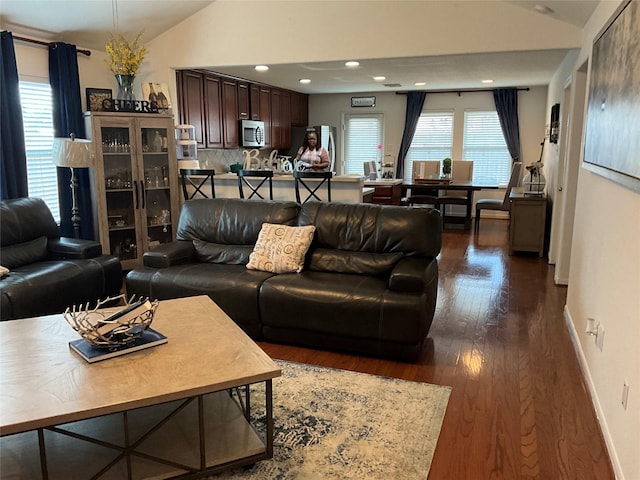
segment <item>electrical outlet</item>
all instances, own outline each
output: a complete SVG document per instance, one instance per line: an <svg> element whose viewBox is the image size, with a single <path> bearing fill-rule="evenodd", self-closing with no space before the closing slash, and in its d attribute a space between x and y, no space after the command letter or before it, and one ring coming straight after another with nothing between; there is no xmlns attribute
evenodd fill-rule
<svg viewBox="0 0 640 480"><path fill-rule="evenodd" d="M626 410L627 408L629 392L629 381L625 380L623 385L621 402L624 409Z"/></svg>
<svg viewBox="0 0 640 480"><path fill-rule="evenodd" d="M586 327L586 334L595 336L597 332L597 328L596 321L594 318L587 318Z"/></svg>
<svg viewBox="0 0 640 480"><path fill-rule="evenodd" d="M601 351L603 350L603 346L605 331L601 324L597 324L597 330L595 338L595 342L598 349Z"/></svg>

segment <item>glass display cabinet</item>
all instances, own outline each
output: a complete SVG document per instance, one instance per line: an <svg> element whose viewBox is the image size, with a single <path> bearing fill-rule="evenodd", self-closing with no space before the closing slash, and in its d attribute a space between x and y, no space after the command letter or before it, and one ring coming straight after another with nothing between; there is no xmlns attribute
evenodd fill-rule
<svg viewBox="0 0 640 480"><path fill-rule="evenodd" d="M94 145L96 167L90 169L94 196L94 218L96 229L96 238L101 242L104 253L120 257L124 271L142 265L142 254L156 246L174 240L180 203L173 119L172 115L134 113L128 114L108 112L85 112L87 135Z"/></svg>

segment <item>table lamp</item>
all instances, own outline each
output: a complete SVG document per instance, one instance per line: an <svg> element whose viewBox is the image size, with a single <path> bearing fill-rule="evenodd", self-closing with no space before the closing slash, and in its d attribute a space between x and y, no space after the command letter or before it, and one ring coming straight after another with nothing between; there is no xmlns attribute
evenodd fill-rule
<svg viewBox="0 0 640 480"><path fill-rule="evenodd" d="M75 234L75 238L80 238L80 214L78 206L78 198L77 191L78 183L75 171L76 168L86 168L94 165L94 156L92 148L92 142L85 139L76 139L74 134L72 133L69 138L54 138L53 145L53 155L52 159L54 164L59 167L69 167L71 171L72 209L72 216L71 218Z"/></svg>

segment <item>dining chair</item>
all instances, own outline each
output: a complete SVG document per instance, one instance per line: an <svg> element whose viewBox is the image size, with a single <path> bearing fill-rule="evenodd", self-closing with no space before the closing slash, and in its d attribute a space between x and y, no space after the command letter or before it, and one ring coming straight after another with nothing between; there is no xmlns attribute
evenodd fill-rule
<svg viewBox="0 0 640 480"><path fill-rule="evenodd" d="M445 190L441 192L438 200L440 205L442 206L441 210L444 222L445 218L447 205L467 205L469 198L465 195L460 194L464 192L453 190ZM463 161L452 161L452 180L455 182L460 182L471 181L473 178L473 172L474 162L462 160Z"/></svg>
<svg viewBox="0 0 640 480"><path fill-rule="evenodd" d="M426 160L428 161L412 161L412 180L414 181L417 179L440 178L440 161Z"/></svg>
<svg viewBox="0 0 640 480"><path fill-rule="evenodd" d="M261 199L266 199L260 192L262 187L268 187L269 200L273 200L273 192L272 181L274 172L271 170L247 170L241 169L237 171L239 194L241 199L245 199L244 190L245 185L251 191L247 199L250 199L255 196L259 197ZM253 179L254 184L250 179Z"/></svg>
<svg viewBox="0 0 640 480"><path fill-rule="evenodd" d="M509 202L509 196L513 188L518 186L521 176L522 162L514 162L512 166L509 182L506 189L505 194L503 199L481 199L477 201L476 205L475 214L474 229L477 233L479 230L479 226L481 210L508 211L510 207Z"/></svg>
<svg viewBox="0 0 640 480"><path fill-rule="evenodd" d="M180 169L179 174L180 172L183 194L185 200L189 200L199 195L204 198L215 198L214 178L215 174L215 170L211 169ZM203 190L209 181L211 190L209 194ZM188 185L194 188L193 192L189 193L187 186Z"/></svg>
<svg viewBox="0 0 640 480"><path fill-rule="evenodd" d="M326 187L327 201L331 202L331 180L334 173L330 171L322 172L298 171L293 171L295 194L297 203L302 204L313 198L318 201L322 201L317 192L324 184ZM308 193L305 200L301 202L300 187L304 187ZM310 183L308 180L321 180L318 182Z"/></svg>
<svg viewBox="0 0 640 480"><path fill-rule="evenodd" d="M440 161L426 160L428 161L412 161L412 183L417 183L416 180L423 179L436 178L440 178ZM413 188L410 195L401 199L401 204L413 206L418 205L432 205L436 208L439 208L438 201L438 190L427 191L423 189L420 189L420 193L415 193Z"/></svg>

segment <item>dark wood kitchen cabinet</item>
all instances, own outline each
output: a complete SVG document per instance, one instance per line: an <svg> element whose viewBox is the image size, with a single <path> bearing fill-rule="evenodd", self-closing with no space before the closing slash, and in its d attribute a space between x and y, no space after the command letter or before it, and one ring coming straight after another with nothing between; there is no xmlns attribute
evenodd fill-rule
<svg viewBox="0 0 640 480"><path fill-rule="evenodd" d="M289 148L291 143L291 91L273 88L271 90L271 142L270 146L273 148L284 149Z"/></svg>
<svg viewBox="0 0 640 480"><path fill-rule="evenodd" d="M205 139L204 100L203 77L201 73L189 71L178 71L176 79L179 96L180 123L194 126L194 133L195 139L199 148L205 148Z"/></svg>
<svg viewBox="0 0 640 480"><path fill-rule="evenodd" d="M281 132L282 128L281 101L281 89L271 88L271 142L270 146L273 148L281 148Z"/></svg>
<svg viewBox="0 0 640 480"><path fill-rule="evenodd" d="M261 120L260 101L260 91L261 87L257 84L250 84L249 91L250 89L250 120Z"/></svg>
<svg viewBox="0 0 640 480"><path fill-rule="evenodd" d="M249 84L246 82L238 82L237 87L238 111L238 120L246 119L250 119L250 101Z"/></svg>
<svg viewBox="0 0 640 480"><path fill-rule="evenodd" d="M271 145L272 130L271 125L271 89L265 86L261 86L260 89L259 99L260 111L260 116L259 120L263 121L265 124L265 147L270 147Z"/></svg>
<svg viewBox="0 0 640 480"><path fill-rule="evenodd" d="M222 104L223 132L223 148L237 148L239 144L238 139L238 85L236 81L222 79Z"/></svg>
<svg viewBox="0 0 640 480"><path fill-rule="evenodd" d="M291 91L291 125L296 126L306 126L309 124L308 119L308 95L302 93Z"/></svg>
<svg viewBox="0 0 640 480"><path fill-rule="evenodd" d="M206 129L205 148L223 148L222 115L222 107L221 95L222 89L221 80L218 76L204 75L204 113Z"/></svg>
<svg viewBox="0 0 640 480"><path fill-rule="evenodd" d="M193 125L195 138L200 148L238 148L238 83L233 80L228 80L216 75L192 71L177 71L177 84L180 109L179 116L181 123Z"/></svg>
<svg viewBox="0 0 640 480"><path fill-rule="evenodd" d="M239 120L246 119L259 120L265 122L265 147L284 149L291 147L291 125L303 126L308 124L308 95L267 85L256 84L212 72L189 70L176 72L180 123L193 125L195 130L195 138L200 148L238 148L240 144L239 139Z"/></svg>

